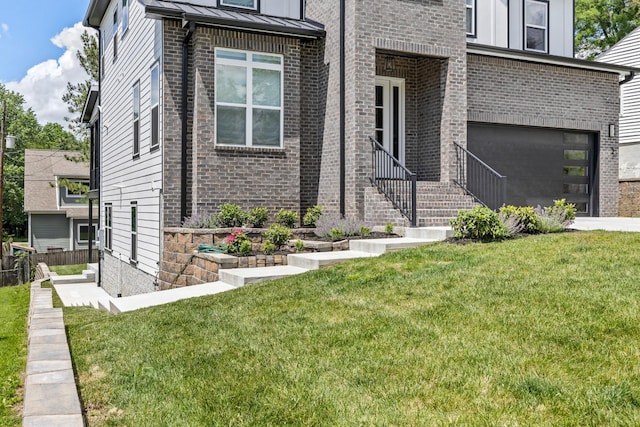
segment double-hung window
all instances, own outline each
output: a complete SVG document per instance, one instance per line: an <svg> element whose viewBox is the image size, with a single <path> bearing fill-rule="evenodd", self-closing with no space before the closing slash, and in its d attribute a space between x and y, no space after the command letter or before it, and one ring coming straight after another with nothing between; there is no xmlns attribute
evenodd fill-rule
<svg viewBox="0 0 640 427"><path fill-rule="evenodd" d="M122 0L122 31L123 35L127 30L128 28L129 14L129 9L128 0Z"/></svg>
<svg viewBox="0 0 640 427"><path fill-rule="evenodd" d="M156 63L151 70L151 146L152 150L159 147L159 110L160 90L160 86L159 65Z"/></svg>
<svg viewBox="0 0 640 427"><path fill-rule="evenodd" d="M219 5L222 6L236 7L245 9L256 10L258 9L258 0L219 0Z"/></svg>
<svg viewBox="0 0 640 427"><path fill-rule="evenodd" d="M548 53L548 26L549 20L548 13L549 3L545 0L525 0L524 21L524 34L525 50Z"/></svg>
<svg viewBox="0 0 640 427"><path fill-rule="evenodd" d="M76 239L78 243L88 243L89 237L95 242L95 238L97 234L97 225L93 223L91 228L90 228L88 224L77 224L77 235ZM91 229L91 236L89 235Z"/></svg>
<svg viewBox="0 0 640 427"><path fill-rule="evenodd" d="M466 35L469 37L476 37L476 0L466 0Z"/></svg>
<svg viewBox="0 0 640 427"><path fill-rule="evenodd" d="M138 234L138 215L137 202L131 202L131 240L130 261L137 261Z"/></svg>
<svg viewBox="0 0 640 427"><path fill-rule="evenodd" d="M135 158L139 157L140 151L140 142L139 138L140 134L140 84L138 80L133 87L133 157Z"/></svg>
<svg viewBox="0 0 640 427"><path fill-rule="evenodd" d="M113 15L113 23L112 27L113 35L112 33L113 47L113 59L114 63L117 58L117 44L118 22L118 15L117 6L116 8Z"/></svg>
<svg viewBox="0 0 640 427"><path fill-rule="evenodd" d="M105 214L104 219L105 223L104 238L104 248L108 250L112 250L112 215L113 211L112 208L112 204L108 203L110 204L105 204Z"/></svg>
<svg viewBox="0 0 640 427"><path fill-rule="evenodd" d="M217 145L278 148L282 147L283 135L283 57L279 55L224 49L216 49L215 83L216 91L216 132L215 137Z"/></svg>

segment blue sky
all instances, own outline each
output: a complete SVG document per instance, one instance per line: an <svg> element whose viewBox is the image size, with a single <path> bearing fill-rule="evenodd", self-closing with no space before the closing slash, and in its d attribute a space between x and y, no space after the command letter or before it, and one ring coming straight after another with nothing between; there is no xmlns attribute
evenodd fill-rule
<svg viewBox="0 0 640 427"><path fill-rule="evenodd" d="M56 59L61 56L64 50L56 46L51 42L51 38L58 34L66 27L71 27L76 23L83 20L89 1L85 0L33 0L26 2L22 1L0 0L0 68L0 82L15 81L19 80L26 75L27 70L33 66L48 59Z"/></svg>
<svg viewBox="0 0 640 427"><path fill-rule="evenodd" d="M84 29L77 24L83 20L89 0L34 0L28 1L0 0L0 83L24 96L27 106L33 108L42 124L50 121L62 123L67 109L60 99L66 87L66 81L78 82L85 79L74 57L75 51L82 47L78 37Z"/></svg>

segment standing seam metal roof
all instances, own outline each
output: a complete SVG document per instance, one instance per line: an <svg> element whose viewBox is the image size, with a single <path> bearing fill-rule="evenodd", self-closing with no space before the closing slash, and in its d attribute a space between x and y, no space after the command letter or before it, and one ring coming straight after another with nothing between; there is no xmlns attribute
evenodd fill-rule
<svg viewBox="0 0 640 427"><path fill-rule="evenodd" d="M189 2L158 0L140 0L145 7L146 15L151 18L177 18L196 21L195 22L228 28L254 30L286 35L313 38L323 37L325 33L323 25L315 22L269 16L260 14L236 11L197 4L197 0Z"/></svg>

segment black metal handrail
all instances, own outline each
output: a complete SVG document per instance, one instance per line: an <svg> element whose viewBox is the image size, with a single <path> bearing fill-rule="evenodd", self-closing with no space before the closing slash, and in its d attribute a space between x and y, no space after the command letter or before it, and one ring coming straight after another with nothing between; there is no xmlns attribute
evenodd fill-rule
<svg viewBox="0 0 640 427"><path fill-rule="evenodd" d="M456 153L457 169L456 177L454 182L463 189L477 201L494 210L498 209L506 203L507 187L507 177L500 174L472 153L454 141Z"/></svg>
<svg viewBox="0 0 640 427"><path fill-rule="evenodd" d="M409 170L397 159L377 141L373 137L369 137L372 144L372 171L373 175L370 179L373 185L377 187L393 205L397 209L409 220L412 227L415 227L417 223L417 175Z"/></svg>

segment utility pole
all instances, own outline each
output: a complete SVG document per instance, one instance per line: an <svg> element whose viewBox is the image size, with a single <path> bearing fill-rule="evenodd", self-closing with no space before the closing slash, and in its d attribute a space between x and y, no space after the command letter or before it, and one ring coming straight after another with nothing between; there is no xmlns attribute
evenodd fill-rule
<svg viewBox="0 0 640 427"><path fill-rule="evenodd" d="M4 269L3 236L3 199L4 177L4 157L6 149L6 100L3 100L3 110L2 117L0 141L1 145L0 150L0 269Z"/></svg>

